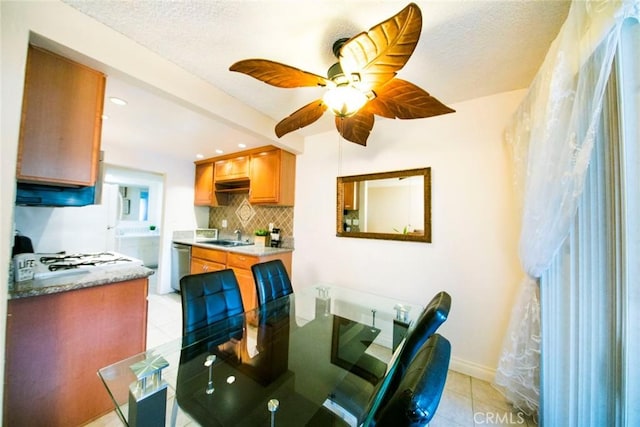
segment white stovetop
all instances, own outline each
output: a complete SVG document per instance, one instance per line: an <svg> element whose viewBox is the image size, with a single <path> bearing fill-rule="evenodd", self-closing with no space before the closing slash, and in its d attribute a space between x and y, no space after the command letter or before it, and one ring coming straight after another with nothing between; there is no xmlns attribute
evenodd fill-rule
<svg viewBox="0 0 640 427"><path fill-rule="evenodd" d="M96 265L80 265L75 268L51 271L48 264L41 262L41 258L48 257L65 256L60 254L40 253L35 254L36 258L36 266L34 275L34 279L43 279L62 276L85 274L91 271L112 269L121 267L125 265L143 265L143 261L115 252L101 252L99 253L92 253L82 254L89 256L78 259L68 259L67 262L72 263L75 261L83 261L100 262ZM65 254L69 256L74 254Z"/></svg>

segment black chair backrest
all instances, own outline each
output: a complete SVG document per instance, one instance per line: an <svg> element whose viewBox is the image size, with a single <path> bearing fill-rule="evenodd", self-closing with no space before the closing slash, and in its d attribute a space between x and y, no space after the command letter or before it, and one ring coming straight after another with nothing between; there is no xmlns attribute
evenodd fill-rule
<svg viewBox="0 0 640 427"><path fill-rule="evenodd" d="M364 408L364 425L375 425L374 416L386 405L397 390L408 369L409 365L425 342L431 337L442 323L447 319L451 304L451 298L448 293L441 291L435 295L419 316L414 327L409 334L396 362L392 364L391 368L384 378L376 385L376 389Z"/></svg>
<svg viewBox="0 0 640 427"><path fill-rule="evenodd" d="M438 334L434 334L419 350L410 364L398 388L393 394L388 402L375 417L375 427L410 427L425 426L433 417L439 404L446 380L450 360L451 348L449 341L445 338Z"/></svg>
<svg viewBox="0 0 640 427"><path fill-rule="evenodd" d="M261 263L255 264L251 267L256 287L258 299L258 304L262 305L283 296L293 293L292 285L288 274L282 261L278 259L269 261Z"/></svg>
<svg viewBox="0 0 640 427"><path fill-rule="evenodd" d="M184 276L180 281L183 319L183 336L191 332L221 320L243 313L244 310L239 285L232 268L218 271Z"/></svg>
<svg viewBox="0 0 640 427"><path fill-rule="evenodd" d="M406 342L399 356L399 371L396 372L402 377L406 368L426 341L431 337L447 318L451 307L451 297L447 292L441 291L435 295L423 311L417 320L415 325L406 339Z"/></svg>
<svg viewBox="0 0 640 427"><path fill-rule="evenodd" d="M377 408L384 407L389 401L398 388L410 364L420 349L425 343L435 332L442 323L447 319L451 304L451 296L443 290L435 295L419 316L414 327L406 338L406 342L399 355L397 362L393 368L379 385L375 395L369 403L368 410L376 412Z"/></svg>

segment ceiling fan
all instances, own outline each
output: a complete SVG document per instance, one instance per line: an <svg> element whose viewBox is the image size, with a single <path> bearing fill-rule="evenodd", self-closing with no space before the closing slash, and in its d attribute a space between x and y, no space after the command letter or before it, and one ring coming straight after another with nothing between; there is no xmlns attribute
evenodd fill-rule
<svg viewBox="0 0 640 427"><path fill-rule="evenodd" d="M263 59L249 59L236 62L229 70L243 73L276 87L287 88L322 86L328 89L324 96L304 106L279 122L274 129L279 138L286 134L311 124L318 120L328 108L334 114L337 131L347 140L365 146L374 123L374 115L389 118L409 119L424 118L454 112L424 90L409 82L395 77L397 73L407 62L416 47L421 31L422 23L421 12L417 4L411 3L396 15L349 39L338 39L332 47L338 61L329 68L327 78L280 63Z"/></svg>

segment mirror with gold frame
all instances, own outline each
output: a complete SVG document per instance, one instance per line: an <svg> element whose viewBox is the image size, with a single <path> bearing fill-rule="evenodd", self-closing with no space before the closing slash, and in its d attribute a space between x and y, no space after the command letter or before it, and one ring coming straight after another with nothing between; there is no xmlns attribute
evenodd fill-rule
<svg viewBox="0 0 640 427"><path fill-rule="evenodd" d="M337 236L423 242L431 243L431 179L430 168L408 170L337 177Z"/></svg>

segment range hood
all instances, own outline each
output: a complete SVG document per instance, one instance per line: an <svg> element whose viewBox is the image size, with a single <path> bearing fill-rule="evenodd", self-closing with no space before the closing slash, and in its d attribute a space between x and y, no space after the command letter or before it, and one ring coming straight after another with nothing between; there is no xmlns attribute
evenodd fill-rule
<svg viewBox="0 0 640 427"><path fill-rule="evenodd" d="M250 180L246 178L241 178L243 179L225 180L221 181L219 180L215 182L215 191L219 193L227 193L248 192L250 188Z"/></svg>
<svg viewBox="0 0 640 427"><path fill-rule="evenodd" d="M97 180L94 186L87 186L73 187L57 185L48 185L36 183L31 183L17 182L16 195L16 205L23 206L62 207L77 207L97 204L101 204L101 197L103 177L103 164L104 152L100 151L98 166Z"/></svg>
<svg viewBox="0 0 640 427"><path fill-rule="evenodd" d="M29 206L58 207L77 207L95 204L99 202L99 191L96 186L88 187L66 187L36 184L22 183L17 183L16 196L16 205Z"/></svg>

